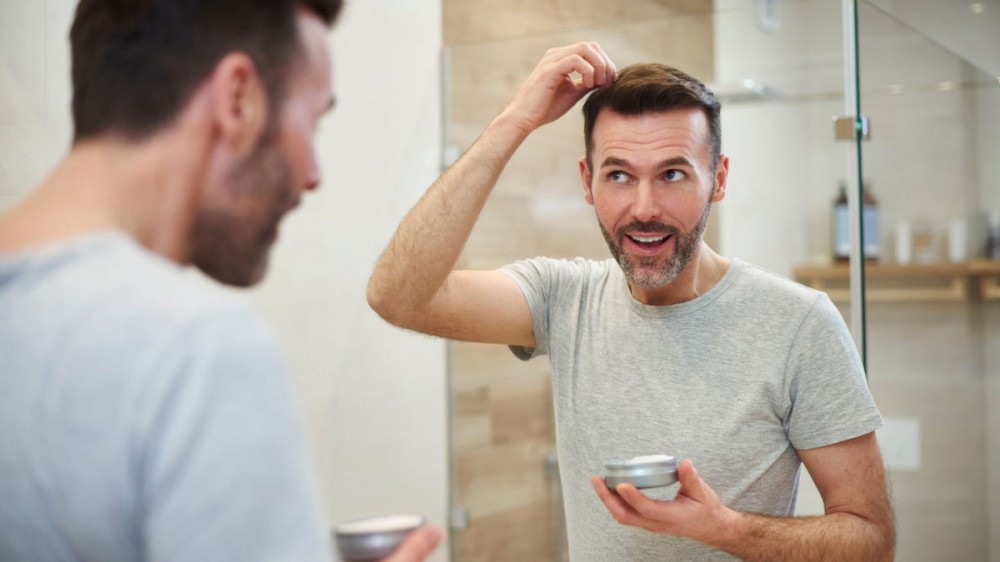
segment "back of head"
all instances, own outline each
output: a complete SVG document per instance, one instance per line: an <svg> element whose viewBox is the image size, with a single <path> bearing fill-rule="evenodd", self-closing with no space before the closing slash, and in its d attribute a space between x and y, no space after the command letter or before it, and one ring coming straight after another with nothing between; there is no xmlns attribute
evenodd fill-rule
<svg viewBox="0 0 1000 562"><path fill-rule="evenodd" d="M710 155L713 168L717 165L721 152L720 104L713 93L700 81L686 73L671 66L655 63L632 64L619 71L617 80L610 85L594 90L584 104L583 109L587 162L590 167L590 156L593 146L593 131L598 115L605 108L623 115L636 115L662 112L677 109L699 108L704 112L709 126Z"/></svg>
<svg viewBox="0 0 1000 562"><path fill-rule="evenodd" d="M80 0L71 30L74 142L110 133L133 139L146 137L171 121L179 112L199 85L227 53L238 51L253 57L270 99L275 103L281 100L285 81L298 47L295 11L298 6L309 9L331 26L340 11L342 0Z"/></svg>

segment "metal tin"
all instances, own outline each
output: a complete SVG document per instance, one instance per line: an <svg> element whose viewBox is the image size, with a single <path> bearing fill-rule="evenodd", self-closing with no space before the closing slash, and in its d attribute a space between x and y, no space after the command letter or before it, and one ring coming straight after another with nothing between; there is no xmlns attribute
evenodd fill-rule
<svg viewBox="0 0 1000 562"><path fill-rule="evenodd" d="M425 519L418 515L402 514L368 518L340 523L334 527L334 534L340 557L346 562L368 562L378 560L389 555L407 535L425 524Z"/></svg>
<svg viewBox="0 0 1000 562"><path fill-rule="evenodd" d="M674 457L666 455L647 455L624 460L616 460L605 463L606 472L605 476L606 484L609 488L615 488L618 484L625 483L633 484L637 488L648 488L668 486L677 482L677 463Z"/></svg>

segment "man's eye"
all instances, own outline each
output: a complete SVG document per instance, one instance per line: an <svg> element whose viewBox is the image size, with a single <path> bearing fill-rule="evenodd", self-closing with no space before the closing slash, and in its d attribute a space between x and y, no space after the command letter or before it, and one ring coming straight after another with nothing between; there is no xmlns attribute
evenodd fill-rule
<svg viewBox="0 0 1000 562"><path fill-rule="evenodd" d="M666 181L673 182L680 181L686 177L685 173L683 171L675 169L671 169L666 171L663 176Z"/></svg>
<svg viewBox="0 0 1000 562"><path fill-rule="evenodd" d="M611 171L607 176L608 180L612 182L619 183L623 183L628 181L628 175L621 171Z"/></svg>

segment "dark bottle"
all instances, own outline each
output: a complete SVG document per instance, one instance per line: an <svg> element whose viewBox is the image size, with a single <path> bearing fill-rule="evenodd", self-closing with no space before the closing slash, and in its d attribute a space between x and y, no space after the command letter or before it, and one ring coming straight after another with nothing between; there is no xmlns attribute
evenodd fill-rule
<svg viewBox="0 0 1000 562"><path fill-rule="evenodd" d="M879 209L877 201L867 183L863 188L862 200L863 234L864 238L863 247L863 252L865 260L877 260L881 257Z"/></svg>
<svg viewBox="0 0 1000 562"><path fill-rule="evenodd" d="M994 212L990 214L989 229L986 252L986 259L1000 260L1000 212Z"/></svg>
<svg viewBox="0 0 1000 562"><path fill-rule="evenodd" d="M850 253L849 213L848 208L847 186L846 182L840 181L838 189L838 195L833 203L831 219L831 240L834 260L839 261L848 261Z"/></svg>

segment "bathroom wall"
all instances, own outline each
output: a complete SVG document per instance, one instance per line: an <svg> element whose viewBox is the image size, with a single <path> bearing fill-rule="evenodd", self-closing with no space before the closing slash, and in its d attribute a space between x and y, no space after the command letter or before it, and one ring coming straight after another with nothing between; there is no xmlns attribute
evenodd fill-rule
<svg viewBox="0 0 1000 562"><path fill-rule="evenodd" d="M268 278L260 288L241 294L268 319L285 347L293 367L293 380L323 498L331 521L392 512L417 512L438 524L445 524L447 501L447 412L444 343L389 328L368 309L364 295L368 273L399 219L440 171L441 121L440 84L441 10L439 1L367 0L349 3L332 36L337 108L322 124L318 148L325 182L284 224ZM8 208L26 194L66 149L70 133L67 32L75 4L72 0L0 0L0 210ZM449 560L447 542L431 560Z"/></svg>
<svg viewBox="0 0 1000 562"><path fill-rule="evenodd" d="M563 560L563 521L556 469L549 366L545 358L520 363L505 347L455 342L449 346L453 408L453 480L456 509L468 515L468 528L455 533L455 561L487 561ZM699 0L630 0L618 2L542 0L531 2L444 0L444 35L451 59L448 141L456 150L465 150L512 96L548 48L585 40L597 40L619 67L635 62L658 61L673 64L709 82L713 78L710 2ZM461 258L461 267L494 268L518 259L537 256L605 258L609 255L592 210L584 201L576 162L583 153L582 117L579 108L533 134L510 162L477 224ZM709 239L715 239L714 219L711 223Z"/></svg>
<svg viewBox="0 0 1000 562"><path fill-rule="evenodd" d="M0 112L0 210L8 208L24 196L66 149L70 138L69 117L69 84L68 50L65 38L75 4L72 0L49 0L45 2L20 2L16 0L0 0Z"/></svg>

